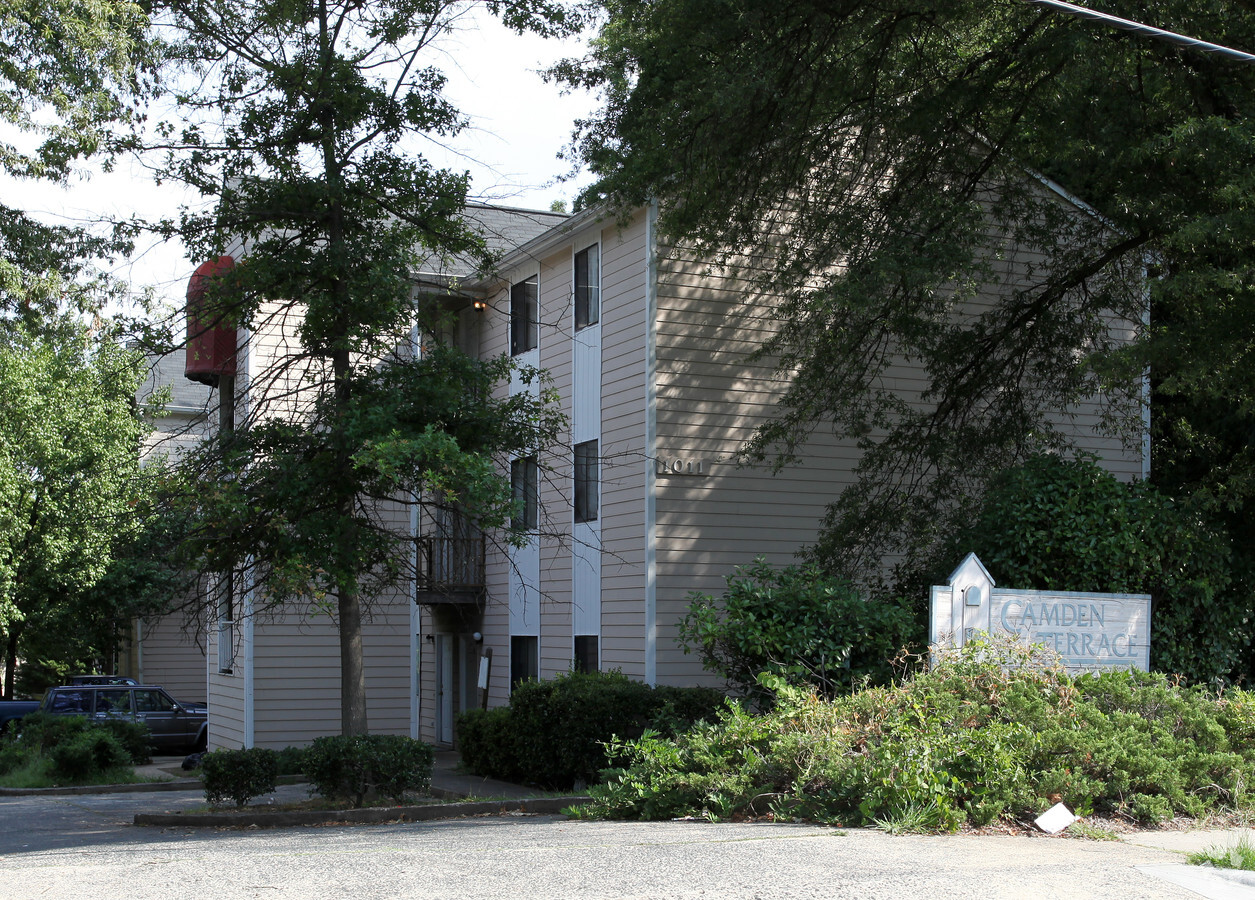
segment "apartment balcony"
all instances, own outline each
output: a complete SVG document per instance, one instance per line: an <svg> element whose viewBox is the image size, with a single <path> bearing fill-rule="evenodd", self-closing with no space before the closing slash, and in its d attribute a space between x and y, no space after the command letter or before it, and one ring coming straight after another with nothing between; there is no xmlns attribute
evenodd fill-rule
<svg viewBox="0 0 1255 900"><path fill-rule="evenodd" d="M485 537L481 534L467 537L421 536L416 539L418 563L416 587L416 602L423 605L438 604L469 604L482 605L485 595Z"/></svg>

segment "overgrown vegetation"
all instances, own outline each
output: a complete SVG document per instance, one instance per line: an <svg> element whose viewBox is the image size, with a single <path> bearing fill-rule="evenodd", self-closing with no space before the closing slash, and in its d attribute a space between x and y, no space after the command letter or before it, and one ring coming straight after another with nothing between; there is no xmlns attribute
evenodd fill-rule
<svg viewBox="0 0 1255 900"><path fill-rule="evenodd" d="M1248 836L1244 834L1236 842L1228 846L1212 846L1202 851L1188 855L1188 861L1193 864L1249 871L1255 871L1255 847Z"/></svg>
<svg viewBox="0 0 1255 900"><path fill-rule="evenodd" d="M134 781L133 766L149 763L149 734L146 727L135 722L112 719L93 721L80 716L51 716L33 712L21 720L20 729L13 729L0 740L0 783L15 787L36 787Z"/></svg>
<svg viewBox="0 0 1255 900"><path fill-rule="evenodd" d="M762 700L757 675L768 671L796 684L810 684L823 696L835 696L867 682L885 684L892 677L891 661L905 645L921 642L922 629L902 602L865 600L851 583L826 575L813 566L774 568L761 556L749 565L738 567L726 580L726 589L720 597L693 592L690 609L679 628L684 650L698 652L706 669L724 677L735 693Z"/></svg>
<svg viewBox="0 0 1255 900"><path fill-rule="evenodd" d="M674 734L702 719L712 719L725 700L722 692L704 688L653 687L629 679L618 671L585 673L572 672L546 681L530 681L515 687L508 707L463 712L457 721L462 764L476 774L519 783L534 783L548 788L567 789L575 785L594 783L612 760L606 744L615 738L628 739L650 733Z"/></svg>
<svg viewBox="0 0 1255 900"><path fill-rule="evenodd" d="M733 703L715 721L670 738L650 731L636 741L612 741L607 753L623 762L592 793L595 800L575 813L587 817L658 819L692 815L716 819L757 816L916 831L949 831L1006 819L1031 819L1060 799L1081 816L1104 812L1142 822L1255 808L1255 695L1235 688L1221 693L1183 685L1163 675L1127 672L1070 678L1042 648L980 642L942 656L932 668L900 683L828 699L790 685L781 676L763 675L763 684L777 693L776 707L758 716Z"/></svg>

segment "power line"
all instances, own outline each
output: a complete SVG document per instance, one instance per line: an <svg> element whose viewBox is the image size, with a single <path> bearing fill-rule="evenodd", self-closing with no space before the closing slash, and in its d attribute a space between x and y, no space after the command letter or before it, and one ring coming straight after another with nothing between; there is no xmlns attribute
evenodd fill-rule
<svg viewBox="0 0 1255 900"><path fill-rule="evenodd" d="M1115 28L1128 31L1198 51L1214 54L1235 60L1248 63L1255 62L1255 54L1248 53L1103 13L1098 12L1058 0L1026 0L1031 4L1078 17L1103 23Z"/></svg>

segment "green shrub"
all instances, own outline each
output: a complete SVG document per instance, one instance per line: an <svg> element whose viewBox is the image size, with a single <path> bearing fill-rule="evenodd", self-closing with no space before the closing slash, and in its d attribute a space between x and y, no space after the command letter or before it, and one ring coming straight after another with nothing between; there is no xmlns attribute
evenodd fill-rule
<svg viewBox="0 0 1255 900"><path fill-rule="evenodd" d="M249 800L275 790L278 772L278 758L275 750L254 747L246 749L221 749L205 753L201 759L201 777L205 787L207 803L218 805L229 799L238 807L244 806Z"/></svg>
<svg viewBox="0 0 1255 900"><path fill-rule="evenodd" d="M980 826L1001 818L1032 818L1060 799L1083 816L1099 811L1147 822L1233 810L1255 812L1251 773L1255 766L1255 745L1249 739L1255 695L1234 688L1221 694L1177 684L1163 675L1117 672L1071 679L1043 648L1024 648L1007 641L974 644L942 655L932 669L895 686L876 687L828 700L790 685L779 675L764 675L764 687L777 694L777 706L760 716L732 706L715 722L668 739L653 733L613 746L622 766L608 774L580 815L631 818L667 818L689 814L721 819L738 814L882 827L891 830L953 830L965 822Z"/></svg>
<svg viewBox="0 0 1255 900"><path fill-rule="evenodd" d="M279 776L292 776L302 774L304 770L305 748L292 746L288 746L277 751L277 770Z"/></svg>
<svg viewBox="0 0 1255 900"><path fill-rule="evenodd" d="M809 684L826 697L847 692L858 684L888 682L892 676L891 661L903 647L916 641L914 618L897 602L863 599L850 583L827 576L815 567L774 568L761 557L749 565L738 567L726 580L726 587L720 598L698 593L691 595L690 609L680 624L680 636L685 652L697 651L705 668L723 677L735 691L756 700L765 700L756 678L762 672L775 673L796 684Z"/></svg>
<svg viewBox="0 0 1255 900"><path fill-rule="evenodd" d="M1232 678L1244 667L1255 633L1246 594L1234 585L1228 539L1144 482L1122 483L1102 469L1092 456L1068 460L1046 454L1001 474L991 485L972 524L944 553L951 564L970 551L977 554L1002 587L1050 590L1145 593L1153 597L1152 667L1202 683Z"/></svg>
<svg viewBox="0 0 1255 900"><path fill-rule="evenodd" d="M32 756L27 747L14 739L5 738L0 740L0 776L6 775L26 765Z"/></svg>
<svg viewBox="0 0 1255 900"><path fill-rule="evenodd" d="M425 792L429 790L434 757L431 745L402 736L365 734L325 736L316 739L304 752L304 770L314 791L329 799L348 800L355 808L361 806L367 797L376 793L400 803L409 792Z"/></svg>
<svg viewBox="0 0 1255 900"><path fill-rule="evenodd" d="M724 699L722 692L707 688L654 688L615 672L570 673L545 681L531 681L518 685L511 696L509 707L463 713L458 722L458 739L463 764L475 773L504 780L536 784L557 789L594 783L611 763L605 744L613 738L639 737L648 729L673 733L703 718L712 718Z"/></svg>
<svg viewBox="0 0 1255 900"><path fill-rule="evenodd" d="M496 707L488 710L474 709L460 713L456 720L458 747L462 766L476 774L511 782L525 783L533 779L520 765L521 759L510 707Z"/></svg>
<svg viewBox="0 0 1255 900"><path fill-rule="evenodd" d="M125 748L109 730L101 728L88 728L53 746L47 753L51 767L50 772L54 778L75 782L86 781L112 769L128 765L130 758Z"/></svg>
<svg viewBox="0 0 1255 900"><path fill-rule="evenodd" d="M151 731L145 724L121 718L108 718L97 720L95 724L111 732L126 752L130 765L145 765L151 762Z"/></svg>

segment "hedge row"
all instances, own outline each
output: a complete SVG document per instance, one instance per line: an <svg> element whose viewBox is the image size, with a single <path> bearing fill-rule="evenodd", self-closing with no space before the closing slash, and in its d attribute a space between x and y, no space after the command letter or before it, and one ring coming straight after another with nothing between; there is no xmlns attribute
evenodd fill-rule
<svg viewBox="0 0 1255 900"><path fill-rule="evenodd" d="M713 720L725 699L723 692L708 688L653 687L630 679L618 672L569 673L550 680L524 682L515 688L508 707L463 712L457 720L459 748L463 765L476 774L518 783L533 783L550 789L567 789L583 784L594 784L611 762L604 744L615 738L635 738L649 730L674 734L702 719Z"/></svg>

